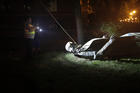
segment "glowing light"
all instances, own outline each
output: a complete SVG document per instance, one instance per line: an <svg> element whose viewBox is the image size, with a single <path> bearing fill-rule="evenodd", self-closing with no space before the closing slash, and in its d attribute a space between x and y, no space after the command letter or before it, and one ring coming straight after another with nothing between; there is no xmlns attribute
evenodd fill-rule
<svg viewBox="0 0 140 93"><path fill-rule="evenodd" d="M128 17L127 22L130 22L130 19Z"/></svg>
<svg viewBox="0 0 140 93"><path fill-rule="evenodd" d="M37 29L40 29L39 25L38 27L37 25Z"/></svg>
<svg viewBox="0 0 140 93"><path fill-rule="evenodd" d="M136 12L134 9L133 13L135 14Z"/></svg>
<svg viewBox="0 0 140 93"><path fill-rule="evenodd" d="M127 21L127 19L124 20Z"/></svg>
<svg viewBox="0 0 140 93"><path fill-rule="evenodd" d="M128 18L124 18L119 20L119 22L122 22L127 23L125 22L132 23L139 23L139 18L134 15L138 12L135 10L134 10L130 12Z"/></svg>
<svg viewBox="0 0 140 93"><path fill-rule="evenodd" d="M44 30L41 29L38 31L42 32Z"/></svg>
<svg viewBox="0 0 140 93"><path fill-rule="evenodd" d="M135 10L129 13L130 16L131 14L131 16L135 14L137 12Z"/></svg>
<svg viewBox="0 0 140 93"><path fill-rule="evenodd" d="M133 13L128 13L131 15L133 15Z"/></svg>

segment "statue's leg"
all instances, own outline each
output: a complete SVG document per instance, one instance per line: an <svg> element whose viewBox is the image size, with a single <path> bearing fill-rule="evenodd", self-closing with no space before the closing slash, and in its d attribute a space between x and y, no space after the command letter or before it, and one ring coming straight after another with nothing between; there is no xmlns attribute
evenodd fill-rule
<svg viewBox="0 0 140 93"><path fill-rule="evenodd" d="M76 55L88 57L93 56L95 55L95 51L86 51L82 52L76 53Z"/></svg>
<svg viewBox="0 0 140 93"><path fill-rule="evenodd" d="M96 56L99 56L103 55L103 52L116 40L114 39L110 39L101 49L97 52ZM96 59L96 58L95 57L95 59Z"/></svg>

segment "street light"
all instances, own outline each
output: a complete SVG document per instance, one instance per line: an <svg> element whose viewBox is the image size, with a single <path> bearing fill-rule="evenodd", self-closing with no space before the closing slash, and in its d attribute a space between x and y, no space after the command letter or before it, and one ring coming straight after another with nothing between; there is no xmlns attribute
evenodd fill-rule
<svg viewBox="0 0 140 93"><path fill-rule="evenodd" d="M129 13L129 17L127 18L125 18L118 20L122 23L130 22L129 23L131 22L134 23L139 23L139 18L135 16L137 15L134 15L138 12L135 10L134 10Z"/></svg>
<svg viewBox="0 0 140 93"><path fill-rule="evenodd" d="M128 14L130 14L132 17L133 13L132 12Z"/></svg>
<svg viewBox="0 0 140 93"><path fill-rule="evenodd" d="M133 13L134 14L137 12L134 10Z"/></svg>
<svg viewBox="0 0 140 93"><path fill-rule="evenodd" d="M131 16L135 14L136 12L134 9L133 11L128 14L131 15Z"/></svg>

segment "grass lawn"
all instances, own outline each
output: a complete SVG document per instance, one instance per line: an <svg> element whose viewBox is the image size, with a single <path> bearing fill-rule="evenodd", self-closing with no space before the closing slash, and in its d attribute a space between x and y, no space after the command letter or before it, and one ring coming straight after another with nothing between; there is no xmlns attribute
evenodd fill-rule
<svg viewBox="0 0 140 93"><path fill-rule="evenodd" d="M130 59L110 60L101 61L99 60L91 60L75 57L73 54L61 52L51 52L47 53L44 53L37 57L22 66L22 64L18 61L13 61L15 62L9 64L16 64L16 67L12 68L13 69L18 68L21 75L24 74L24 86L26 93L28 88L32 92L41 93L46 90L46 93L79 93L83 92L88 93L109 93L107 92L114 93L124 93L133 92L139 91L140 87L140 59ZM11 73L17 73L17 71L16 70Z"/></svg>

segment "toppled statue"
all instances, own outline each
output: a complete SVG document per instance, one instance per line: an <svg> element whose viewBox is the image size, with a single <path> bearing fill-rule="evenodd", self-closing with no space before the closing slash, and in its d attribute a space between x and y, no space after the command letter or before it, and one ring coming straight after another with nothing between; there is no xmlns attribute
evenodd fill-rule
<svg viewBox="0 0 140 93"><path fill-rule="evenodd" d="M95 38L90 40L86 43L83 45L76 45L75 43L71 42L67 42L66 46L65 44L65 49L69 52L74 54L76 56L92 59L108 59L126 57L140 57L139 52L140 54L140 32L137 32L133 33L129 33L122 35L119 37L112 36L108 38L105 36L104 36L100 38Z"/></svg>

